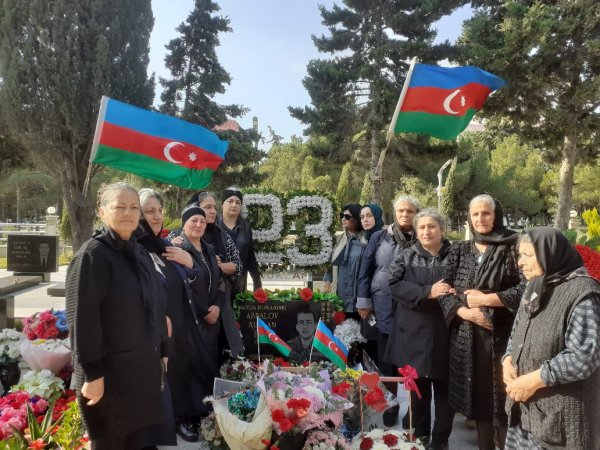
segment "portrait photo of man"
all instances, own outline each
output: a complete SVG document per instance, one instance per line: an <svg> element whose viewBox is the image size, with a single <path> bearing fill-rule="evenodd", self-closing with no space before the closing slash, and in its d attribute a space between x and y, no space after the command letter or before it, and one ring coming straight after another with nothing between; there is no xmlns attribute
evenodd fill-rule
<svg viewBox="0 0 600 450"><path fill-rule="evenodd" d="M316 329L319 319L318 313L314 311L307 305L303 305L296 313L296 323L295 328L298 333L298 335L287 342L291 348L291 352L289 356L289 361L293 363L300 364L306 361L321 361L326 359L315 349L312 350L312 359L311 356L311 349Z"/></svg>

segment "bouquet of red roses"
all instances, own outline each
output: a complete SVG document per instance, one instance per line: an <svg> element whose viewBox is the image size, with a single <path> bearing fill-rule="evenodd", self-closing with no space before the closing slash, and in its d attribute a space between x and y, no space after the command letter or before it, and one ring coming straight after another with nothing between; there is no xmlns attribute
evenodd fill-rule
<svg viewBox="0 0 600 450"><path fill-rule="evenodd" d="M36 313L29 317L23 320L23 333L29 340L42 339L65 339L68 335L68 328L64 309L56 311L51 309Z"/></svg>

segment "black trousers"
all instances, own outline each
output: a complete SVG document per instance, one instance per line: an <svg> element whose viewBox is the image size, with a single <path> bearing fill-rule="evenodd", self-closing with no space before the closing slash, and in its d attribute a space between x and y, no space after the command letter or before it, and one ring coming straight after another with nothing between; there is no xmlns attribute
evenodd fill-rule
<svg viewBox="0 0 600 450"><path fill-rule="evenodd" d="M440 380L424 378L418 378L416 383L423 398L419 399L415 393L411 391L411 400L413 415L413 420L414 434L418 437L424 436L431 437L432 442L441 443L446 443L451 433L454 416L454 412L448 403L448 393L449 387L448 380ZM435 414L433 430L431 428L431 411L432 391L435 408Z"/></svg>

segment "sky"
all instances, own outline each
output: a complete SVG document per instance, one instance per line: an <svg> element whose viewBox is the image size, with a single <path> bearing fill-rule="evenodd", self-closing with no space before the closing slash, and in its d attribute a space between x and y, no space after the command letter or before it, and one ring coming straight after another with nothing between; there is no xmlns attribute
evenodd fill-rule
<svg viewBox="0 0 600 450"><path fill-rule="evenodd" d="M330 0L220 0L221 15L229 18L232 32L219 35L221 44L217 50L220 63L231 74L232 80L225 94L217 96L214 100L223 104L240 104L250 108L249 112L241 118L236 119L243 128L251 128L253 115L258 117L259 131L265 139L269 137L268 125L287 142L292 135L302 136L304 125L289 115L288 106L304 106L310 104L310 98L302 83L309 60L330 57L317 51L311 39L311 35L327 34L327 29L322 25L318 4L330 8L334 2ZM150 59L149 72L162 77L170 77L164 66L165 45L177 36L176 27L187 18L194 5L194 0L152 0L155 23L150 42ZM462 22L472 13L466 6L440 21L436 26L439 40L449 39L453 41L459 36ZM157 83L155 104L160 104L160 87Z"/></svg>

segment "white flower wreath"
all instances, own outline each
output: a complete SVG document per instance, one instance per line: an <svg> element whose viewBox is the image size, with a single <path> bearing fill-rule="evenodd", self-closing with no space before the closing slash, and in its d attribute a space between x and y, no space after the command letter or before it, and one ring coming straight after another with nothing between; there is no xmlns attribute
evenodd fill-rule
<svg viewBox="0 0 600 450"><path fill-rule="evenodd" d="M246 194L244 197L244 203L242 213L243 215L247 215L247 209L250 204L255 205L268 206L271 208L272 222L270 229L261 229L253 230L253 239L257 242L269 242L277 240L281 238L281 233L283 229L283 218L281 200L273 194Z"/></svg>

